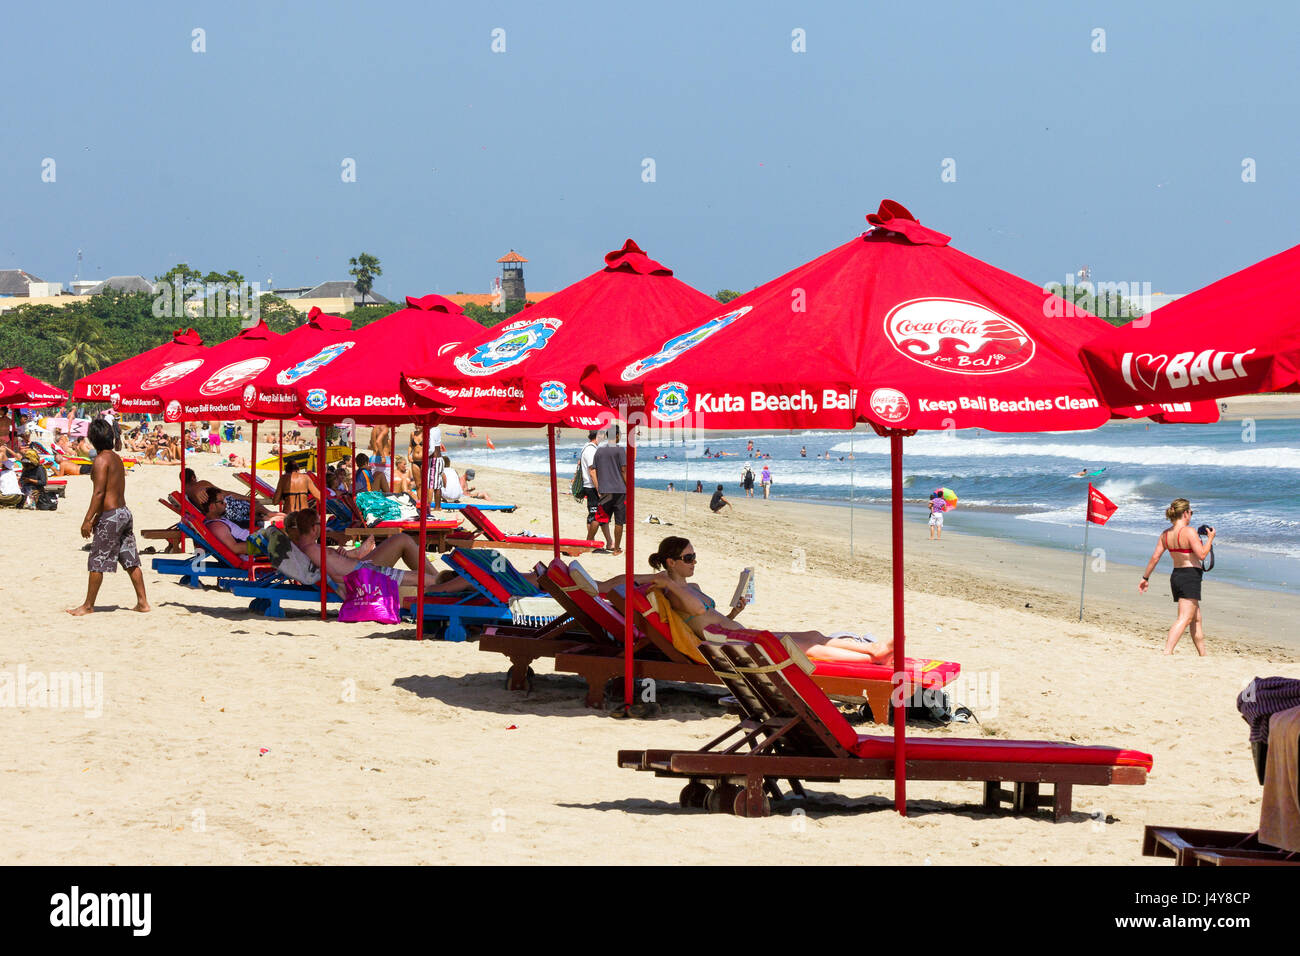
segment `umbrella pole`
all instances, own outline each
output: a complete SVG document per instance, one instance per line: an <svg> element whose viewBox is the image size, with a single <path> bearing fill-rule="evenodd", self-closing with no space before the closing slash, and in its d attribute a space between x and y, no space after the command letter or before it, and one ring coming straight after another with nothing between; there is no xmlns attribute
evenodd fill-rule
<svg viewBox="0 0 1300 956"><path fill-rule="evenodd" d="M187 486L185 474L186 470L186 452L185 429L185 420L181 418L180 423L181 475L181 483L182 499L187 500ZM183 536L180 543L181 552L184 553L186 549L186 540Z"/></svg>
<svg viewBox="0 0 1300 956"><path fill-rule="evenodd" d="M320 620L325 621L327 617L327 531L327 515L326 502L328 494L325 466L325 442L326 430L324 424L319 424L317 430L317 440L316 457L318 490L320 494L318 505L320 529Z"/></svg>
<svg viewBox="0 0 1300 956"><path fill-rule="evenodd" d="M429 484L425 477L429 466L428 456L426 455L420 479L420 519L419 542L419 565L417 571L417 594L413 605L416 618L416 632L417 640L423 640L423 601L425 586L425 579L427 520L427 509L429 493ZM422 449L428 448L429 426L426 420L421 426Z"/></svg>
<svg viewBox="0 0 1300 956"><path fill-rule="evenodd" d="M556 561L560 559L558 503L558 482L557 471L555 426L552 424L547 427L550 458L550 485L552 514L553 556Z"/></svg>
<svg viewBox="0 0 1300 956"><path fill-rule="evenodd" d="M357 482L356 467L356 425L355 423L350 427L351 449L351 457L349 463L352 476L352 495L355 500Z"/></svg>
<svg viewBox="0 0 1300 956"><path fill-rule="evenodd" d="M257 474L256 462L257 442L257 422L252 423L252 440L250 465L253 480L249 486L249 502L250 506L249 525L249 536L253 535L255 528L255 518L257 507L257 486L256 482ZM249 562L249 581L253 580L255 576L253 568L254 562L250 553Z"/></svg>
<svg viewBox="0 0 1300 956"><path fill-rule="evenodd" d="M906 773L905 740L907 698L910 690L906 682L904 636L903 547L902 434L893 430L890 435L891 465L891 494L893 617L894 698L893 702L895 749L895 806L900 815L906 816Z"/></svg>
<svg viewBox="0 0 1300 956"><path fill-rule="evenodd" d="M625 712L630 712L633 699L633 600L632 595L635 587L634 578L634 530L635 526L634 503L635 459L636 446L630 423L625 438L627 457L626 483L627 487L625 537L625 590L624 597L625 685Z"/></svg>
<svg viewBox="0 0 1300 956"><path fill-rule="evenodd" d="M396 423L389 430L387 436L389 445L387 454L389 471L388 480L389 488L391 494L395 475Z"/></svg>
<svg viewBox="0 0 1300 956"><path fill-rule="evenodd" d="M855 486L855 466L853 446L853 437L851 431L850 436L850 521L849 525L850 537L850 553L851 559L854 555L854 528Z"/></svg>
<svg viewBox="0 0 1300 956"><path fill-rule="evenodd" d="M279 421L279 441L278 450L279 452L277 465L278 469L278 480L283 477L284 443L284 422L282 418Z"/></svg>

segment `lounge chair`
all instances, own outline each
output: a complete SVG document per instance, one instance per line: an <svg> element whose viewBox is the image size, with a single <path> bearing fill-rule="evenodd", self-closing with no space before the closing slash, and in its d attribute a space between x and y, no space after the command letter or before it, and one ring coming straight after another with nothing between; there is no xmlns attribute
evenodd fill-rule
<svg viewBox="0 0 1300 956"><path fill-rule="evenodd" d="M563 611L525 578L497 552L488 550L470 551L458 549L442 555L443 562L470 584L471 589L462 595L428 595L420 602L426 621L445 621L444 640L465 641L468 635L466 624L521 624L527 621L545 627L555 620L564 617ZM417 596L413 595L403 601L404 607L413 614Z"/></svg>
<svg viewBox="0 0 1300 956"><path fill-rule="evenodd" d="M466 504L460 511L475 528L471 531L459 531L448 534L447 542L454 547L507 549L550 550L555 546L552 538L504 534L483 512L478 506ZM558 540L562 554L570 555L588 552L604 546L601 542L583 539L562 539Z"/></svg>
<svg viewBox="0 0 1300 956"><path fill-rule="evenodd" d="M763 631L732 631L727 640L702 644L700 649L717 676L737 698L744 715L738 724L697 751L677 750L619 751L618 766L688 781L680 796L681 805L727 811L740 816L765 816L771 813L771 798L782 798L776 781L787 780L795 793L803 795L802 780L836 782L842 779L892 780L894 773L894 740L891 736L859 735L805 671L810 665L794 645ZM1036 741L1016 741L944 737L916 737L907 739L907 776L910 780L975 781L984 783L984 806L995 810L1008 795L1017 811L1034 811L1039 805L1039 786L1053 784L1052 815L1058 821L1070 812L1073 785L1144 784L1152 763L1151 755L1123 749ZM1009 795L1001 787L1008 781L1015 786Z"/></svg>
<svg viewBox="0 0 1300 956"><path fill-rule="evenodd" d="M181 519L176 528L195 543L195 555L190 558L155 558L152 563L153 571L166 575L178 575L181 585L199 587L201 578L231 579L249 579L250 570L256 576L271 574L269 562L232 551L214 537L207 534L205 519L192 504L174 492L164 503L180 514Z"/></svg>
<svg viewBox="0 0 1300 956"><path fill-rule="evenodd" d="M578 673L587 681L587 706L602 707L607 683L625 673L623 600L616 594L594 596L579 586L564 561L552 561L550 565L537 565L539 584L557 599L589 639L581 641L581 634L547 635L547 641L535 641L526 635L494 633L490 630L479 638L480 649L506 654L512 662L506 686L521 690L533 660L553 656L557 672ZM708 684L721 682L698 649L701 643L662 598L633 591L633 679ZM861 714L882 723L886 722L893 669L888 665L815 662L814 681L831 697L866 708ZM919 688L941 689L960 674L960 663L908 658L914 682Z"/></svg>

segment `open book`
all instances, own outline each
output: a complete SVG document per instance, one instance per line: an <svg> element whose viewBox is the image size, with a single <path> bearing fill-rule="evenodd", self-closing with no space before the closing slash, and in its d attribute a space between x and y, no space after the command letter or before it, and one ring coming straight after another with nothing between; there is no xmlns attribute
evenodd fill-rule
<svg viewBox="0 0 1300 956"><path fill-rule="evenodd" d="M747 604L752 605L755 599L755 573L753 569L747 567L741 572L736 589L731 599L731 608L738 607L743 599Z"/></svg>

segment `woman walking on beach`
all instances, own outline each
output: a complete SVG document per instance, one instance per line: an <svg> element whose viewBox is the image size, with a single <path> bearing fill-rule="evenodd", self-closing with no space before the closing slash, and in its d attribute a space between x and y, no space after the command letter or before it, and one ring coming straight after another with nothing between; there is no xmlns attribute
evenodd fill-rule
<svg viewBox="0 0 1300 956"><path fill-rule="evenodd" d="M1189 501L1183 497L1173 501L1165 513L1172 526L1162 532L1139 585L1139 591L1144 594L1148 589L1150 576L1165 551L1169 552L1174 565L1170 578L1172 596L1177 606L1176 619L1169 632L1164 653L1172 654L1184 631L1190 626L1193 643L1199 655L1206 656L1202 617L1200 606L1203 562L1213 544L1215 533L1214 528L1207 528L1207 541L1203 544L1197 531L1189 527L1193 512Z"/></svg>

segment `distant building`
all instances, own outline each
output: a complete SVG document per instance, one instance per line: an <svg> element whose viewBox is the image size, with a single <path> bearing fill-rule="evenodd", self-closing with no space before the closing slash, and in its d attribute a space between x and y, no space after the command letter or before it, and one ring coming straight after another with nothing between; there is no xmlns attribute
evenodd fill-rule
<svg viewBox="0 0 1300 956"><path fill-rule="evenodd" d="M90 294L89 290L100 284L100 280L74 280L69 284L72 295L77 296Z"/></svg>
<svg viewBox="0 0 1300 956"><path fill-rule="evenodd" d="M286 300L296 299L304 296L312 287L288 287L286 288L271 288L270 294Z"/></svg>
<svg viewBox="0 0 1300 956"><path fill-rule="evenodd" d="M527 299L523 271L523 266L528 260L512 249L507 254L496 261L502 265L501 287L503 296L506 301L522 301Z"/></svg>
<svg viewBox="0 0 1300 956"><path fill-rule="evenodd" d="M92 295L98 295L110 289L125 293L137 293L141 292L153 295L156 290L153 283L138 274L128 276L113 276L93 285L81 294Z"/></svg>
<svg viewBox="0 0 1300 956"><path fill-rule="evenodd" d="M61 283L47 283L37 277L22 270L0 270L0 297L20 296L25 297L41 297L56 296L60 294L62 289Z"/></svg>
<svg viewBox="0 0 1300 956"><path fill-rule="evenodd" d="M1187 293L1176 293L1172 294L1162 293L1151 293L1134 297L1135 304L1142 310L1143 314L1148 314L1163 306L1183 297Z"/></svg>
<svg viewBox="0 0 1300 956"><path fill-rule="evenodd" d="M363 304L361 293L353 282L345 281L328 281L304 291L297 297L306 299L331 298L351 298L356 306L367 305L388 304L390 300L376 292L372 291L366 294Z"/></svg>

